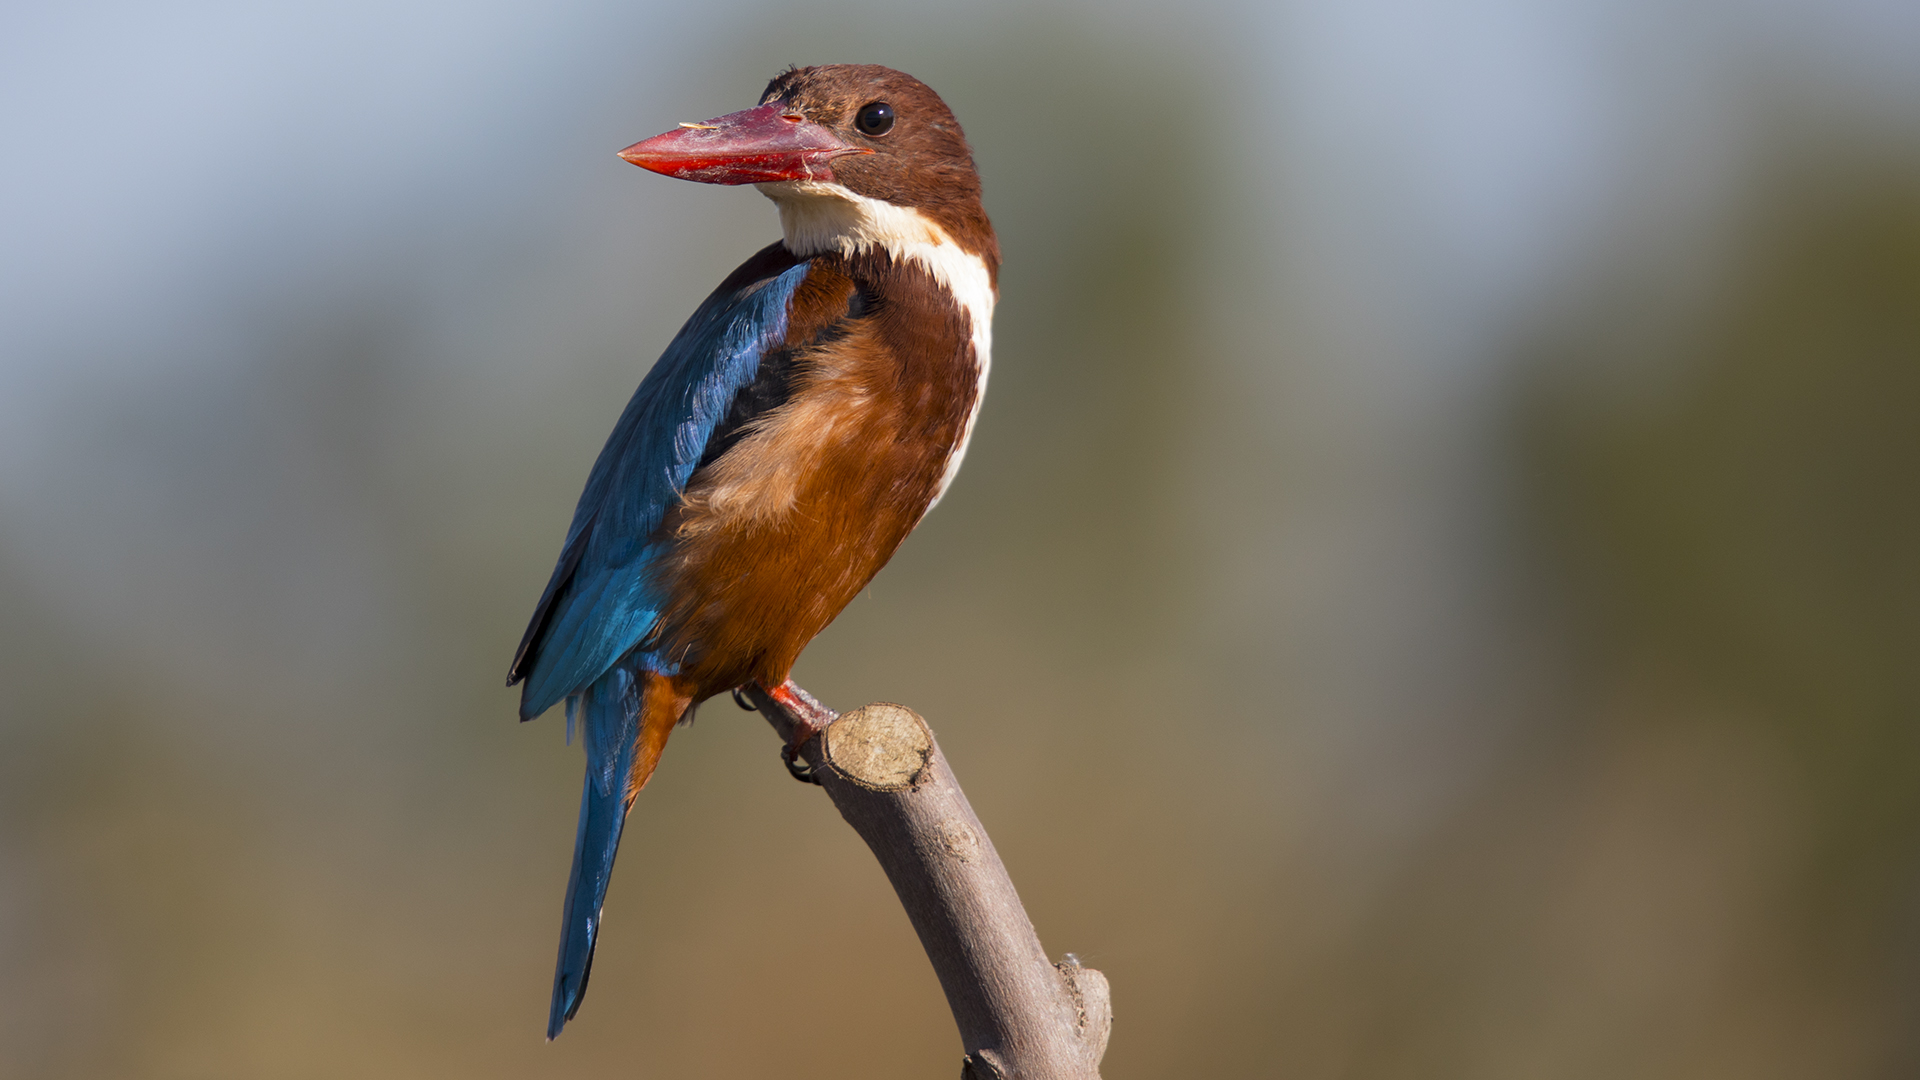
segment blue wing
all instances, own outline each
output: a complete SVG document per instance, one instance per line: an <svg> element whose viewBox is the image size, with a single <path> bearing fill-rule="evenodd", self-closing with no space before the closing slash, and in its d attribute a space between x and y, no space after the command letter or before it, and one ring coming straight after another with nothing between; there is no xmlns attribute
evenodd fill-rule
<svg viewBox="0 0 1920 1080"><path fill-rule="evenodd" d="M669 543L652 535L698 465L741 390L752 385L765 357L784 343L791 299L809 269L777 243L750 259L695 311L639 386L594 465L572 521L559 562L535 612L509 674L509 685L524 679L520 716L528 720L592 685L649 635L665 602L647 570ZM671 674L671 667L655 656L643 666Z"/></svg>

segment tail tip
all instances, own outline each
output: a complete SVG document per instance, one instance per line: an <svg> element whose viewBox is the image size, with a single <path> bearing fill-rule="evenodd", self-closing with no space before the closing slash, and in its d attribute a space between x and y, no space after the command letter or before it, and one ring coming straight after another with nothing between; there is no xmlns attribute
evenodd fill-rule
<svg viewBox="0 0 1920 1080"><path fill-rule="evenodd" d="M563 970L557 977L551 1004L549 1022L546 1041L551 1042L558 1037L568 1022L573 1019L583 1001L587 972L582 970L577 978L571 977L571 973ZM591 957L589 953L588 965L590 969Z"/></svg>

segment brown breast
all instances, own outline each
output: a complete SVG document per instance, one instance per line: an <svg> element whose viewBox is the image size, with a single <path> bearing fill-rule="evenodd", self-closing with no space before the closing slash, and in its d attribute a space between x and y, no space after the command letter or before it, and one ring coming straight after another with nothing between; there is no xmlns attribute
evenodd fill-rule
<svg viewBox="0 0 1920 1080"><path fill-rule="evenodd" d="M819 255L794 300L787 341L796 351L789 399L751 422L734 445L691 477L682 501L661 526L677 547L658 567L671 600L662 617L656 646L682 668L680 680L698 699L756 679L771 687L784 680L801 651L877 573L924 514L977 402L979 373L967 315L919 264L872 251L853 256Z"/></svg>

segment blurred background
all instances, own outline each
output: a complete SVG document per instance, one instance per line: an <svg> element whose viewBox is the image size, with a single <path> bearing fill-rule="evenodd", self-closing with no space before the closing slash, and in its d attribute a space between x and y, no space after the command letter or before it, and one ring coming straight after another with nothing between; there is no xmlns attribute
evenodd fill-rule
<svg viewBox="0 0 1920 1080"><path fill-rule="evenodd" d="M905 701L931 719L1051 949L1106 971L1116 995L1108 1078L1900 1077L1920 1072L1920 7L1891 0L929 4L330 3L12 4L0 11L0 1052L4 1077L953 1076L960 1048L934 978L879 869L819 793L788 780L767 726L719 698L675 738L628 831L589 1000L558 1043L541 1042L582 765L557 716L520 726L502 678L594 454L641 374L699 299L778 227L756 192L668 182L613 157L634 139L744 106L787 63L885 62L935 86L968 128L1006 255L992 387L965 471L944 504L800 663L798 679L835 706Z"/></svg>

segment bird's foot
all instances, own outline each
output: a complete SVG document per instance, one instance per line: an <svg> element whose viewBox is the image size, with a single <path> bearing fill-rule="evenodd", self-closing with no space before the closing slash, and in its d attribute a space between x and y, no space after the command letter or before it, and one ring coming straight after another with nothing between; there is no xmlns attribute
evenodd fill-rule
<svg viewBox="0 0 1920 1080"><path fill-rule="evenodd" d="M790 774L798 781L819 786L822 782L811 765L798 757L798 751L795 746L787 745L782 748L781 754L783 762Z"/></svg>
<svg viewBox="0 0 1920 1080"><path fill-rule="evenodd" d="M794 720L794 728L788 743L782 750L782 758L789 771L796 779L813 784L821 783L812 768L799 759L799 752L804 745L838 719L838 714L821 703L790 679L778 686L765 692Z"/></svg>
<svg viewBox="0 0 1920 1080"><path fill-rule="evenodd" d="M789 679L776 688L767 690L768 695L784 709L796 724L790 743L796 750L824 730L839 718L836 712L821 703L805 690Z"/></svg>

